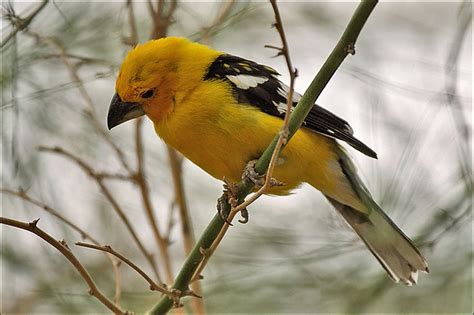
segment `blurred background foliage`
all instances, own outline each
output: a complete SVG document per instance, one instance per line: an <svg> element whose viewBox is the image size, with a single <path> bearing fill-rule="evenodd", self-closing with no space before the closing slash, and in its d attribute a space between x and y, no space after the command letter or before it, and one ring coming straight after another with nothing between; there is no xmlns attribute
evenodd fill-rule
<svg viewBox="0 0 474 315"><path fill-rule="evenodd" d="M250 207L250 224L233 226L203 274L204 302L209 313L345 313L472 313L472 153L471 149L472 109L472 3L468 2L396 2L378 4L359 38L356 55L347 59L321 96L318 103L350 121L357 136L378 152L379 160L372 160L351 151L375 198L408 235L417 240L429 262L431 274L421 276L416 287L393 284L375 260L317 191L305 185L289 197L263 197ZM130 35L126 2L69 2L55 1L47 4L33 19L26 30L17 32L2 49L1 85L2 91L2 188L24 189L33 197L56 209L105 244L109 244L152 274L148 265L95 183L76 165L60 156L37 152L38 145L59 146L77 155L99 170L116 173L123 169L113 150L91 123L77 84L72 80L56 49L37 36L52 38L65 49L92 99L99 122L105 127L108 105L114 92L114 79L121 61L129 49L123 39ZM88 294L84 282L59 253L29 233L1 225L2 313L96 313L107 310ZM272 28L273 14L268 2L195 2L178 2L169 34L183 36L209 44L218 49L272 66L281 72L284 81L288 79L283 58L272 58L275 52L262 47L266 44L279 45L278 33ZM299 69L296 90L302 93L341 35L356 5L352 3L310 1L280 4L294 65ZM147 179L160 229L168 232L174 274L185 259L165 146L154 134L150 121L146 121L143 130ZM41 209L14 196L2 194L2 216L28 221L40 217L40 226L58 239L65 239L105 293L112 298L114 292L114 273L105 255L72 245L82 237ZM215 213L215 204L222 185L186 160L183 171L186 194L195 235L199 235ZM157 250L135 186L121 181L109 181L108 185L125 210L147 249L158 256ZM148 290L147 284L127 267L122 265L122 307L141 313L155 303L159 295ZM11 13L25 18L41 3L3 2L2 34L4 39L13 31ZM134 164L133 124L129 123L109 132L114 141ZM140 43L149 39L151 25L146 1L134 4ZM184 309L190 311L189 298Z"/></svg>

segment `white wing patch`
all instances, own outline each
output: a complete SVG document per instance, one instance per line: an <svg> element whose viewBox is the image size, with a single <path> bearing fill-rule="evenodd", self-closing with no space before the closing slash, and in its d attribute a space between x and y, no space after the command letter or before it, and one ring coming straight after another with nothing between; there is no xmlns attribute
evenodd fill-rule
<svg viewBox="0 0 474 315"><path fill-rule="evenodd" d="M258 85L263 83L269 80L269 78L263 77L258 77L251 75L245 75L241 74L243 75L227 75L226 77L240 89L246 90L247 89L257 87Z"/></svg>
<svg viewBox="0 0 474 315"><path fill-rule="evenodd" d="M282 83L280 83L280 88L277 90L280 95L286 99L288 95L289 91L289 87L286 85ZM293 91L293 102L298 102L301 98L302 97L300 94L295 91Z"/></svg>
<svg viewBox="0 0 474 315"><path fill-rule="evenodd" d="M287 99L289 91L289 87L286 85L280 82L280 86L277 90L278 94L284 98L285 99ZM274 101L273 104L277 109L280 114L282 114L286 113L287 109L287 104L285 103L278 103ZM293 102L296 103L300 100L302 96L298 93L295 91L293 91ZM294 108L292 107L291 112Z"/></svg>
<svg viewBox="0 0 474 315"><path fill-rule="evenodd" d="M272 102L273 104L276 108L280 114L285 114L287 111L287 104L285 103L278 103L275 101ZM291 110L292 112L294 108L292 106Z"/></svg>

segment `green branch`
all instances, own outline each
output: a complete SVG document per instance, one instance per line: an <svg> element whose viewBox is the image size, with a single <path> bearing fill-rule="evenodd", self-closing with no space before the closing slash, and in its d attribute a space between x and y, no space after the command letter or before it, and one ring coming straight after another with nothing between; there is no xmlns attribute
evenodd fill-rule
<svg viewBox="0 0 474 315"><path fill-rule="evenodd" d="M377 0L365 0L360 3L341 38L327 59L295 108L291 116L289 124L289 140L301 126L319 96L325 87L347 55L355 53L355 43L361 30L368 18L377 3ZM203 258L203 249L208 249L216 238L225 223L218 213L216 214L186 259L179 273L176 278L172 288L182 292L186 292L193 275ZM265 174L271 159L272 154L278 141L279 135L277 135L269 146L264 152L255 165L255 170L261 174ZM149 314L165 314L173 307L173 301L164 295L155 306L150 310ZM242 180L237 186L237 192L238 202L242 203L247 195L252 192L254 185L250 180Z"/></svg>

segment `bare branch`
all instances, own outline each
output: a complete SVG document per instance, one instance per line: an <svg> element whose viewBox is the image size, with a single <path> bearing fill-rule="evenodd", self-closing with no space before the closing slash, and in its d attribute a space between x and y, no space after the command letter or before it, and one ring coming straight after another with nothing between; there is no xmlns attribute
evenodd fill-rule
<svg viewBox="0 0 474 315"><path fill-rule="evenodd" d="M126 6L128 10L128 19L130 27L130 36L123 38L124 43L132 47L136 46L138 43L138 34L136 21L133 6L133 1L131 0L127 0L126 5Z"/></svg>
<svg viewBox="0 0 474 315"><path fill-rule="evenodd" d="M234 0L229 0L231 1L223 2L221 5L220 11L215 17L209 25L202 27L202 31L201 40L202 42L206 43L210 40L209 39L213 34L213 30L217 27L221 25L229 15L235 5L236 1Z"/></svg>
<svg viewBox="0 0 474 315"><path fill-rule="evenodd" d="M48 45L58 51L60 59L68 70L71 80L76 83L78 89L80 94L83 99L86 108L85 113L89 119L94 128L98 133L114 151L122 165L131 174L131 170L122 151L112 140L109 135L104 129L103 125L97 118L94 105L91 97L85 88L84 83L79 76L77 66L70 61L68 54L64 46L55 39L51 37L46 37L28 29L27 33L40 41Z"/></svg>
<svg viewBox="0 0 474 315"><path fill-rule="evenodd" d="M167 149L173 181L175 197L175 202L178 208L181 221L181 230L184 244L185 256L189 255L195 243L191 222L187 205L182 174L182 156L168 145ZM194 299L190 302L193 303L193 309L195 313L200 314L206 313L205 312L204 306L201 300L196 300ZM202 290L200 282L196 281L191 284L192 291L199 295L202 295Z"/></svg>
<svg viewBox="0 0 474 315"><path fill-rule="evenodd" d="M37 206L52 215L57 218L71 228L79 233L83 239L87 239L97 245L101 245L98 241L85 231L79 227L73 222L61 215L61 211L59 211L38 200L31 197L27 194L27 192L22 189L17 191L5 188L0 188L0 192L18 197L32 204Z"/></svg>
<svg viewBox="0 0 474 315"><path fill-rule="evenodd" d="M62 241L57 241L50 235L41 229L37 227L38 219L28 223L3 217L0 217L0 223L28 231L36 235L58 250L73 266L79 273L89 287L89 294L96 298L109 309L116 314L127 314L128 312L122 310L112 301L107 298L98 288L88 272L85 268L75 256L69 248L64 240Z"/></svg>
<svg viewBox="0 0 474 315"><path fill-rule="evenodd" d="M148 261L158 280L161 282L160 278L159 273L156 267L155 260L152 254L149 253L142 243L137 234L134 228L130 222L124 211L114 197L110 191L104 183L102 177L98 176L94 169L84 161L73 154L59 147L39 147L39 151L44 152L48 152L58 154L63 156L73 161L87 174L96 182L104 195L127 228L133 239L140 250Z"/></svg>
<svg viewBox="0 0 474 315"><path fill-rule="evenodd" d="M168 249L168 241L161 235L154 212L150 196L148 185L147 186L144 170L144 151L142 143L142 133L141 131L142 119L138 119L136 123L135 137L137 164L137 169L135 179L140 191L142 201L146 216L151 226L156 243L159 248L164 262L167 281L171 283L173 281L173 277L171 259Z"/></svg>
<svg viewBox="0 0 474 315"><path fill-rule="evenodd" d="M94 244L90 244L81 242L74 243L78 246L94 249L112 254L119 259L129 266L144 278L149 284L151 290L158 291L165 294L172 296L170 292L164 287L159 285L150 278L144 271L131 261L116 251L110 246L106 245L102 246Z"/></svg>
<svg viewBox="0 0 474 315"><path fill-rule="evenodd" d="M101 244L94 238L84 230L79 227L73 222L61 215L61 211L59 211L40 201L29 196L25 190L21 189L17 191L5 188L0 188L0 192L3 193L15 196L40 208L57 218L71 228L79 233L83 239L87 239L97 245ZM118 269L117 262L111 255L107 254L107 257L111 263L114 273L116 292L114 299L117 305L119 305L120 291L121 293L120 284L120 274Z"/></svg>
<svg viewBox="0 0 474 315"><path fill-rule="evenodd" d="M43 0L43 1L38 7L38 8L25 18L17 17L12 8L8 12L4 13L4 17L10 21L14 27L14 30L10 34L5 37L0 46L2 48L20 31L25 30L37 15L45 8L49 1L50 0Z"/></svg>

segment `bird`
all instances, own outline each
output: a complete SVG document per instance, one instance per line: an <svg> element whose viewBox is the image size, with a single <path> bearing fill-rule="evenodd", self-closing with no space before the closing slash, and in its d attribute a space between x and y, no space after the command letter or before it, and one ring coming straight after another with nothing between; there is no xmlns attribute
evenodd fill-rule
<svg viewBox="0 0 474 315"><path fill-rule="evenodd" d="M279 80L279 73L272 68L247 59L216 50L208 46L180 37L169 36L137 45L128 53L120 67L108 113L107 122L109 130L125 122L145 115L152 121L156 134L167 144L216 179L238 182L246 165L251 161L259 158L281 128L287 109L288 86ZM371 158L377 158L377 154L354 136L354 131L347 121L318 105L314 104L302 126L294 135L279 156L273 176L285 185L272 187L266 192L271 195L287 195L305 182L321 192L361 239L379 262L393 281L412 285L417 283L419 271L429 273L427 261L414 244L383 211L374 200L359 176L355 166L341 142L345 143ZM302 95L295 92L292 102L294 108Z"/></svg>

